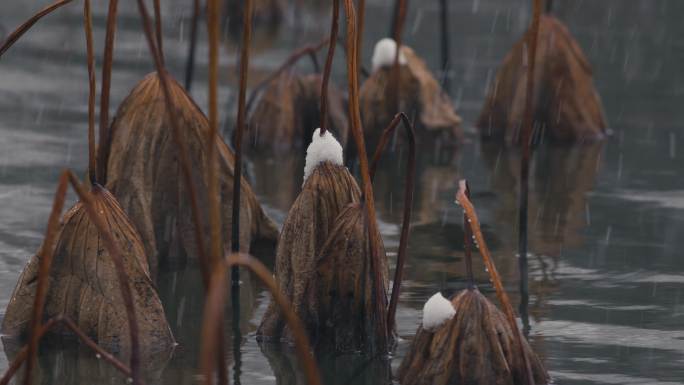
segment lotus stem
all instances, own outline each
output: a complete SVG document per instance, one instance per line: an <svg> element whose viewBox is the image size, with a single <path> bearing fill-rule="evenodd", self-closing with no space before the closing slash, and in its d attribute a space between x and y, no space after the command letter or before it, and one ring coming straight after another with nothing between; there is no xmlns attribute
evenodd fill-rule
<svg viewBox="0 0 684 385"><path fill-rule="evenodd" d="M533 102L534 94L534 81L535 67L540 18L542 7L542 0L533 0L533 11L532 20L527 35L527 72L524 114L521 129L520 143L522 147L521 151L520 178L518 238L518 259L520 280L519 285L521 300L520 307L523 323L528 324L527 308L529 300L528 275L528 206L529 184L530 151L534 122Z"/></svg>
<svg viewBox="0 0 684 385"><path fill-rule="evenodd" d="M333 0L333 11L331 23L331 29L330 36L328 40L328 50L326 59L321 87L320 122L320 135L323 136L327 130L328 95L329 89L328 85L330 78L339 27L339 0Z"/></svg>
<svg viewBox="0 0 684 385"><path fill-rule="evenodd" d="M392 70L393 84L392 88L394 100L393 106L397 112L400 108L400 68L399 61L402 39L402 33L407 11L406 8L406 0L397 0L396 7L397 11L394 26L393 36L396 46L394 62Z"/></svg>
<svg viewBox="0 0 684 385"><path fill-rule="evenodd" d="M89 89L88 106L88 174L91 185L97 183L97 158L95 144L95 106L96 90L95 63L93 43L91 8L90 0L84 0L84 26L86 41L87 64L88 72Z"/></svg>
<svg viewBox="0 0 684 385"><path fill-rule="evenodd" d="M90 193L86 191L72 172L67 171L70 182L86 210L89 218L93 222L104 242L104 246L110 255L115 266L116 271L123 302L126 310L131 344L131 351L130 364L132 383L135 385L141 384L140 377L140 352L138 336L138 327L131 289L129 285L129 278L124 266L122 254L118 244L114 239L105 222L96 209L94 201ZM95 185L92 189L101 189L102 187Z"/></svg>
<svg viewBox="0 0 684 385"><path fill-rule="evenodd" d="M468 217L464 212L463 219L464 245L464 250L466 266L466 274L468 282L468 289L472 289L475 288L475 283L472 262L472 240L473 236L472 231L469 225ZM465 196L469 199L471 198L469 186L467 182L468 181L464 181L465 186L464 188L465 192Z"/></svg>
<svg viewBox="0 0 684 385"><path fill-rule="evenodd" d="M162 64L164 64L163 38L161 9L160 0L154 0L154 5L153 3L154 8L155 22L155 32L157 40L157 47Z"/></svg>
<svg viewBox="0 0 684 385"><path fill-rule="evenodd" d="M36 335L39 340L49 331L55 327L61 325L71 330L76 336L80 340L87 346L98 354L103 359L127 377L131 377L132 373L130 368L120 361L114 356L102 348L85 334L73 321L64 315L60 315L47 320L44 324L40 326ZM22 347L14 359L9 365L7 370L0 380L0 385L8 385L9 382L29 356L29 345Z"/></svg>
<svg viewBox="0 0 684 385"><path fill-rule="evenodd" d="M97 181L102 185L106 185L106 171L109 153L110 142L109 121L109 103L111 83L111 77L113 57L114 43L116 28L117 12L118 0L110 0L106 24L106 30L104 54L103 58L100 109L99 145Z"/></svg>
<svg viewBox="0 0 684 385"><path fill-rule="evenodd" d="M292 52L288 58L275 70L262 80L255 86L253 88L247 100L245 111L250 111L253 104L258 94L271 82L286 70L298 62L298 60L307 55L314 58L315 53L324 47L330 39L326 38L317 43L304 46Z"/></svg>
<svg viewBox="0 0 684 385"><path fill-rule="evenodd" d="M449 74L450 70L450 42L449 23L448 19L449 15L449 0L440 0L440 23L441 63L444 89L448 96L450 92L450 78Z"/></svg>
<svg viewBox="0 0 684 385"><path fill-rule="evenodd" d="M209 43L209 93L208 97L209 103L208 115L209 125L208 136L206 140L208 167L208 174L207 191L208 197L210 236L210 258L212 266L216 266L222 255L221 225L220 210L220 199L217 155L218 109L218 65L219 43L219 25L220 5L218 0L207 0L207 23Z"/></svg>
<svg viewBox="0 0 684 385"><path fill-rule="evenodd" d="M186 64L185 79L184 85L187 92L190 93L193 78L195 62L195 56L199 19L201 10L200 4L200 0L193 0L193 11L191 25L191 31L188 51L188 55Z"/></svg>
<svg viewBox="0 0 684 385"><path fill-rule="evenodd" d="M223 268L217 268L212 275L211 286L206 301L203 320L200 365L201 370L204 376L204 384L212 385L214 356L217 343L215 332L222 324L223 314L223 306L225 302L226 270L238 266L246 267L258 277L271 293L275 301L279 306L292 333L300 362L306 378L306 383L310 385L321 385L320 375L311 353L311 346L302 322L295 313L289 301L283 293L281 293L270 271L260 262L256 258L244 253L234 253L225 258Z"/></svg>
<svg viewBox="0 0 684 385"><path fill-rule="evenodd" d="M502 306L510 327L515 336L516 343L519 345L520 353L525 365L528 384L534 385L534 378L531 370L530 361L525 350L522 342L523 338L516 322L514 311L508 296L504 288L499 274L494 263L480 228L479 220L475 211L474 207L466 194L467 186L465 179L459 182L459 189L456 195L457 202L463 207L465 216L477 243L482 257L496 292L497 297Z"/></svg>
<svg viewBox="0 0 684 385"><path fill-rule="evenodd" d="M31 17L11 33L7 37L0 46L0 57L25 33L37 22L43 17L64 5L65 5L73 1L71 0L59 0L50 5L46 6Z"/></svg>
<svg viewBox="0 0 684 385"><path fill-rule="evenodd" d="M361 66L363 53L362 49L363 43L363 36L365 24L365 13L366 5L365 7L366 0L357 0L357 15L356 50L356 65L357 71Z"/></svg>
<svg viewBox="0 0 684 385"><path fill-rule="evenodd" d="M195 239L197 244L199 261L205 289L209 286L210 269L209 268L209 259L205 250L205 243L202 231L202 221L201 221L196 189L193 180L190 164L187 146L183 138L176 116L176 109L170 91L166 71L158 54L153 36L150 18L143 0L138 0L138 5L144 30L150 51L152 54L164 97L167 112L169 116L169 121L172 127L172 137L179 150L179 158L184 181L189 194L191 207L192 219L195 225L194 230Z"/></svg>
<svg viewBox="0 0 684 385"><path fill-rule="evenodd" d="M378 229L375 212L375 205L366 152L365 144L361 122L359 101L358 80L358 75L356 15L353 0L344 0L347 28L347 66L349 86L349 112L352 131L357 147L363 185L364 199L367 214L371 261L371 267L374 279L374 292L377 323L377 331L382 349L388 347L388 340L386 322L386 300L380 269L381 264L378 252L380 241L377 237Z"/></svg>
<svg viewBox="0 0 684 385"><path fill-rule="evenodd" d="M62 172L60 176L56 192L53 201L53 205L49 218L44 242L38 254L39 258L39 262L38 275L32 315L29 328L30 332L27 353L28 361L26 365L24 380L24 385L30 385L33 372L33 366L36 358L40 336L41 323L43 318L44 305L46 301L50 270L55 250L54 246L60 226L60 219L64 204L68 183L68 176L66 172Z"/></svg>
<svg viewBox="0 0 684 385"><path fill-rule="evenodd" d="M389 125L383 132L373 158L370 172L371 180L373 180L380 157L384 151L389 140L400 121L406 129L409 142L409 151L407 161L407 171L405 183L405 190L404 207L400 239L392 291L389 305L387 318L388 336L391 336L394 331L396 310L397 309L407 252L408 241L410 229L410 223L415 185L416 161L416 150L415 131L408 117L402 112L395 116Z"/></svg>

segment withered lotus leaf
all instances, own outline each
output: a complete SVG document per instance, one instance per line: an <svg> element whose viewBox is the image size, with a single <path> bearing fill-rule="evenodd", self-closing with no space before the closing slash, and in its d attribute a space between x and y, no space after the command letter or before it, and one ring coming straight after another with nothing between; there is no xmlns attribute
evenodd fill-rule
<svg viewBox="0 0 684 385"><path fill-rule="evenodd" d="M57 239L45 305L44 318L48 319L62 314L73 320L82 331L111 352L131 352L127 318L113 259L104 246L104 241L93 222L89 218L84 205L79 202L64 215ZM95 185L92 190L96 211L101 215L122 252L123 263L128 276L139 332L141 351L148 353L167 350L173 346L174 339L166 320L163 308L151 278L141 238L114 197L107 190ZM28 332L36 293L39 257L35 254L24 269L14 290L2 324L2 333L9 335L22 336Z"/></svg>
<svg viewBox="0 0 684 385"><path fill-rule="evenodd" d="M392 65L381 67L374 71L361 87L360 94L360 104L364 127L370 136L368 144L372 146L376 143L382 131L399 111L406 111L409 116L416 114L416 127L418 140L425 141L440 138L456 142L462 139L461 118L456 113L450 100L430 71L427 65L410 47L402 46L401 51L406 58L407 64L400 66L399 83L399 105L397 110L396 99L391 94L395 89Z"/></svg>
<svg viewBox="0 0 684 385"><path fill-rule="evenodd" d="M560 142L572 142L602 139L605 133L606 125L601 100L593 84L591 67L581 48L561 21L549 15L541 15L535 65L533 99L533 117L538 136ZM527 86L526 66L527 58L525 37L522 37L506 56L497 74L477 123L481 136L488 139L510 143L516 142L525 110L525 94Z"/></svg>
<svg viewBox="0 0 684 385"><path fill-rule="evenodd" d="M504 314L475 288L464 290L453 297L451 302L456 312L455 316L433 331L429 331L420 326L399 369L399 380L402 385L416 385L420 384L441 385L469 384L476 385L527 385L525 378L526 369L514 333ZM523 337L523 348L529 360L534 379L536 384L548 384L548 378L544 366Z"/></svg>
<svg viewBox="0 0 684 385"><path fill-rule="evenodd" d="M275 275L279 288L289 299L296 313L306 325L315 324L317 311L315 301L316 275L316 262L340 212L350 203L358 203L360 198L360 190L354 178L344 166L336 165L326 161L317 166L305 182L301 192L288 212L277 246L275 266ZM284 319L275 302L272 300L262 320L257 333L262 337L273 339L291 339Z"/></svg>
<svg viewBox="0 0 684 385"><path fill-rule="evenodd" d="M178 147L174 139L157 73L153 73L146 76L132 91L119 107L112 128L107 171L107 186L117 198L140 233L147 252L153 275L158 265L160 256L165 256L170 262L187 257L196 257L197 253L189 194L181 172ZM208 234L207 209L208 162L206 150L206 139L209 128L207 118L178 83L167 76L170 81L170 91L181 131L181 139L187 144L189 160L201 213L203 219L202 230ZM264 212L247 182L243 179L242 184L240 219L241 223L240 245L243 250L248 250L251 243L261 239L274 242L277 236L277 227ZM225 244L230 245L234 156L221 137L217 136L222 224Z"/></svg>
<svg viewBox="0 0 684 385"><path fill-rule="evenodd" d="M295 148L304 148L311 142L312 127L320 126L320 101L322 77L318 74L300 75L285 71L267 85L250 115L248 148L259 151L264 150L279 154L288 152ZM348 139L348 120L345 113L345 103L342 92L330 83L328 94L329 113L326 126L335 136L344 147Z"/></svg>
<svg viewBox="0 0 684 385"><path fill-rule="evenodd" d="M317 287L313 292L316 296L314 303L318 303L318 317L315 324L308 326L317 331L317 345L338 352L353 352L358 351L377 352L382 344L377 339L377 317L387 317L387 313L377 314L375 303L376 299L383 300L382 308L387 309L388 269L386 255L380 234L375 234L380 240L377 253L381 257L380 276L382 280L383 293L376 297L374 284L375 276L372 268L369 235L365 210L361 204L350 204L339 215L322 250L316 267L317 275Z"/></svg>

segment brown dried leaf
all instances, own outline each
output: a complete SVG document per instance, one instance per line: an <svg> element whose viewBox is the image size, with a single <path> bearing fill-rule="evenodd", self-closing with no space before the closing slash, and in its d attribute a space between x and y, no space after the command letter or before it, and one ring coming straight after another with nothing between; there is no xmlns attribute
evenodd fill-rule
<svg viewBox="0 0 684 385"><path fill-rule="evenodd" d="M554 141L569 142L588 140L595 140L603 138L606 130L606 123L600 98L593 84L591 68L581 49L564 24L552 16L541 15L539 37L537 48L533 100L533 106L535 127L542 130L541 135ZM519 127L522 123L525 103L526 81L526 66L525 35L514 46L505 58L499 70L477 124L483 138L511 143L517 140Z"/></svg>
<svg viewBox="0 0 684 385"><path fill-rule="evenodd" d="M325 162L316 168L306 181L300 194L292 206L284 223L277 247L275 267L275 275L280 289L289 299L296 313L307 326L316 320L311 316L316 313L315 304L310 301L311 289L316 287L316 262L340 212L349 204L359 202L360 190L355 180L345 167ZM275 303L272 300L258 330L260 336L275 339L282 337L290 338L285 322Z"/></svg>
<svg viewBox="0 0 684 385"><path fill-rule="evenodd" d="M110 151L107 172L107 186L117 198L141 234L149 258L151 270L155 272L161 256L165 256L171 261L180 258L197 256L190 202L179 164L178 148L173 138L158 76L154 73L145 77L132 91L120 106L112 127ZM207 216L207 185L208 179L206 149L208 122L206 117L177 82L170 81L170 90L182 132L182 136L189 149L189 159L202 217L204 221L203 231L208 232ZM241 198L241 244L244 250L248 250L251 243L260 240L276 241L277 227L264 213L248 183L243 179ZM226 248L230 245L234 156L223 140L217 135L223 232Z"/></svg>
<svg viewBox="0 0 684 385"><path fill-rule="evenodd" d="M130 343L127 317L114 264L94 223L90 220L83 204L79 202L65 214L58 238L49 279L49 289L46 300L44 314L45 320L62 314L69 317L89 336L110 351L126 353L130 351ZM148 353L167 350L173 346L174 340L164 315L164 311L153 283L150 278L147 260L140 237L113 196L104 189L95 186L92 192L97 211L103 218L114 238L118 241L132 293L142 351ZM22 273L12 295L2 326L2 332L11 335L24 335L30 322L36 287L39 257L33 255Z"/></svg>
<svg viewBox="0 0 684 385"><path fill-rule="evenodd" d="M476 289L460 291L451 301L456 313L454 317L434 331L427 331L420 326L410 348L399 369L399 380L402 385L428 384L433 385L463 384L484 385L526 385L524 378L526 370L514 335L504 314ZM531 361L531 366L535 381L539 385L548 383L548 376L544 367L524 338L523 347Z"/></svg>

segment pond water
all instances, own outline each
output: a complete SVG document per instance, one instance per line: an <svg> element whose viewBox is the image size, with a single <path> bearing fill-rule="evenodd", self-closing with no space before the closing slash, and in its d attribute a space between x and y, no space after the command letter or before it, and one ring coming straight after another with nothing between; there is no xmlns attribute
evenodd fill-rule
<svg viewBox="0 0 684 385"><path fill-rule="evenodd" d="M684 154L678 147L684 144L684 29L680 20L684 7L680 0L555 0L555 12L579 41L593 66L595 80L613 136L601 144L572 147L543 146L534 154L530 202L530 272L529 339L557 384L684 384L684 257ZM24 264L40 245L60 169L71 168L82 176L86 167L87 83L80 3L76 2L41 21L0 60L0 319ZM458 178L468 177L486 237L513 301L519 302L516 247L518 153L481 145L473 134L458 152L435 157L435 148L421 148L408 262L397 316L400 341L392 359L358 356L318 357L325 384L389 384L419 324L423 303L438 289L448 296L465 287L461 211L453 202ZM471 131L498 65L529 22L528 0L451 0L450 5L450 90L466 129ZM200 382L197 354L202 307L202 290L197 265L161 271L157 284L179 346L171 357L158 357L147 365L148 384L192 384ZM270 296L247 276L240 315L242 336L236 343L227 332L229 372L244 384L304 384L292 352L276 346L259 345L254 334ZM276 67L296 47L318 41L328 32L329 7L301 0L299 12L289 5L278 34L257 33L251 64L251 84ZM126 380L84 349L59 340L41 350L38 379L44 384L116 384ZM135 84L152 69L134 1L121 1L113 76L111 113ZM280 224L299 190L302 173L301 153L284 159L249 158L248 175L263 205ZM396 255L403 197L403 150L399 147L383 161L376 183L376 197L384 241L392 263ZM439 1L412 1L405 29L405 39L440 77ZM191 0L163 1L166 60L171 72L182 80L188 41ZM227 39L221 57L221 116L229 129L235 117L236 45ZM368 1L363 61L368 68L373 43L388 33L392 1ZM5 34L47 2L34 0L4 0L0 6L0 34ZM193 95L204 109L207 99L207 44L202 23ZM100 54L104 37L105 2L94 2L95 39ZM16 347L6 341L0 345L0 373L5 371ZM481 290L492 295L482 264L476 260L476 274ZM345 88L344 64L339 54L333 78ZM304 60L299 71L312 70Z"/></svg>

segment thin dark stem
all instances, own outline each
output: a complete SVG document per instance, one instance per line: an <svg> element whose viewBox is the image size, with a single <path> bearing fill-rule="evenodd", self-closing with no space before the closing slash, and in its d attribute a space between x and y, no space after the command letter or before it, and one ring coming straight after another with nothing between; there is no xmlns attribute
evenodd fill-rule
<svg viewBox="0 0 684 385"><path fill-rule="evenodd" d="M357 71L360 67L361 69L362 57L363 36L365 24L365 10L366 8L365 4L365 0L357 0L357 21L356 44L356 63Z"/></svg>
<svg viewBox="0 0 684 385"><path fill-rule="evenodd" d="M296 63L301 58L308 55L314 54L321 49L328 43L329 39L327 38L315 44L304 46L292 52L288 58L274 71L252 88L252 90L247 100L246 107L246 111L250 110L257 96L269 83L277 78L281 74Z"/></svg>
<svg viewBox="0 0 684 385"><path fill-rule="evenodd" d="M194 183L189 158L187 145L184 140L179 125L177 118L177 112L171 94L169 83L166 72L160 59L156 48L149 14L143 0L138 0L138 5L143 27L150 51L153 57L163 94L169 121L172 127L172 137L179 150L179 157L182 175L188 192L191 206L191 213L194 224L194 233L198 251L198 256L205 289L209 287L210 268L209 266L210 262L205 249L205 244L201 221L196 189Z"/></svg>
<svg viewBox="0 0 684 385"><path fill-rule="evenodd" d="M391 89L393 92L393 103L389 104L394 108L395 111L399 111L400 107L400 94L401 88L399 84L400 82L400 69L399 60L402 42L402 32L406 16L407 0L397 0L397 15L394 25L393 38L396 44L395 57L392 72L393 80Z"/></svg>
<svg viewBox="0 0 684 385"><path fill-rule="evenodd" d="M140 378L140 352L138 334L138 327L131 289L129 284L130 280L124 266L122 254L121 250L98 211L93 196L80 183L75 175L69 171L69 180L86 210L88 216L96 227L107 251L112 259L116 270L120 291L127 315L131 347L130 367L132 380L134 385L141 384ZM103 188L96 184L93 188L93 193L101 193L97 191Z"/></svg>
<svg viewBox="0 0 684 385"><path fill-rule="evenodd" d="M347 30L347 68L349 84L349 110L352 133L356 142L363 185L364 201L367 214L371 263L374 281L375 315L377 320L376 331L379 338L380 350L385 350L388 345L388 341L386 321L387 301L381 270L381 257L378 253L380 246L380 241L378 237L378 227L376 219L374 196L371 182L360 114L358 82L358 70L356 28L356 14L352 0L344 0Z"/></svg>
<svg viewBox="0 0 684 385"><path fill-rule="evenodd" d="M409 149L407 161L407 171L405 183L404 200L404 208L401 233L394 279L387 317L388 335L391 336L396 325L395 318L400 292L407 252L409 232L415 182L416 164L416 150L415 131L408 117L402 112L397 114L389 125L383 132L373 158L370 169L370 176L372 181L374 178L378 162L398 124L401 121L406 129L409 142Z"/></svg>
<svg viewBox="0 0 684 385"><path fill-rule="evenodd" d="M200 0L193 0L193 12L191 24L191 31L186 66L184 87L190 93L193 78L195 62L195 56L197 39L199 19L201 10L200 4Z"/></svg>
<svg viewBox="0 0 684 385"><path fill-rule="evenodd" d="M109 104L114 43L116 28L117 12L118 0L110 0L106 25L105 45L103 58L100 109L99 144L97 181L102 185L106 185L106 171L109 153L110 144L109 129Z"/></svg>
<svg viewBox="0 0 684 385"><path fill-rule="evenodd" d="M450 78L449 74L450 70L450 38L448 15L449 17L449 0L440 0L440 30L441 40L440 38L441 46L441 64L443 76L443 87L446 93L450 94Z"/></svg>
<svg viewBox="0 0 684 385"><path fill-rule="evenodd" d="M157 47L162 64L164 64L163 38L161 9L160 0L154 0L154 5L153 3L154 8L155 22L155 31L157 42Z"/></svg>
<svg viewBox="0 0 684 385"><path fill-rule="evenodd" d="M472 261L472 244L473 236L472 231L469 225L469 221L465 212L463 218L464 246L464 250L466 266L466 274L468 282L468 289L473 289L475 286L475 284ZM471 197L468 183L465 180L464 184L465 194L468 199Z"/></svg>
<svg viewBox="0 0 684 385"><path fill-rule="evenodd" d="M42 325L41 325L37 334L39 341L48 332L55 327L59 325L63 325L72 331L77 338L87 346L98 354L105 360L127 377L132 375L131 370L114 356L103 349L78 328L76 324L64 315L59 315L48 320ZM0 380L0 385L7 385L26 360L29 355L29 347L27 344L19 351Z"/></svg>
<svg viewBox="0 0 684 385"><path fill-rule="evenodd" d="M74 0L59 0L50 5L46 6L26 21L11 33L7 37L0 46L0 57L25 33L37 22L43 17L55 10L73 1Z"/></svg>
<svg viewBox="0 0 684 385"><path fill-rule="evenodd" d="M230 254L225 260L225 265L212 272L211 287L208 293L203 317L200 358L200 367L204 377L205 385L211 385L214 369L213 365L218 341L214 332L222 324L226 291L226 269L238 266L242 266L251 270L262 282L271 293L275 302L280 308L292 334L295 343L296 351L306 379L306 383L310 385L321 385L320 375L313 358L309 341L306 331L301 321L294 311L288 299L279 289L270 271L260 262L256 258L244 253Z"/></svg>
<svg viewBox="0 0 684 385"><path fill-rule="evenodd" d="M522 124L520 142L521 146L520 181L518 239L518 258L520 278L519 286L521 299L520 308L523 324L529 324L527 309L529 301L528 274L528 206L529 184L530 150L532 134L534 129L534 114L533 110L534 98L534 82L535 66L540 19L542 7L541 0L533 0L533 15L526 38L527 52L527 75L525 101L524 119Z"/></svg>
<svg viewBox="0 0 684 385"><path fill-rule="evenodd" d="M333 0L333 8L330 37L328 43L328 48L321 87L320 122L320 135L323 136L327 129L328 119L327 121L328 101L328 85L331 74L334 55L338 33L339 27L339 0Z"/></svg>
<svg viewBox="0 0 684 385"><path fill-rule="evenodd" d="M84 26L86 41L87 62L89 86L88 109L88 160L88 174L90 183L94 185L97 181L97 159L95 145L95 107L96 89L95 64L92 27L91 8L90 0L84 0Z"/></svg>
<svg viewBox="0 0 684 385"><path fill-rule="evenodd" d="M55 250L56 237L59 232L61 214L63 209L68 183L68 176L66 172L62 172L60 176L51 211L49 218L44 242L38 254L39 264L37 281L33 309L29 329L28 359L25 372L24 385L30 385L33 372L33 366L36 358L40 336L40 330L49 282L49 274Z"/></svg>
<svg viewBox="0 0 684 385"><path fill-rule="evenodd" d="M219 178L218 173L217 150L218 112L218 65L219 43L219 26L220 4L218 0L208 0L207 5L207 23L209 43L209 93L208 97L209 103L208 113L209 127L206 140L206 146L208 165L208 184L207 192L208 196L210 235L210 253L212 266L216 265L223 255L222 250L220 207Z"/></svg>
<svg viewBox="0 0 684 385"><path fill-rule="evenodd" d="M515 341L519 346L521 356L526 368L527 383L534 385L534 378L532 374L529 358L523 345L523 338L515 319L515 314L509 298L505 290L500 276L492 258L482 233L478 217L474 207L469 199L466 195L466 181L462 179L459 183L459 190L456 195L456 200L463 208L472 232L478 244L479 250L492 282L498 299L502 307L510 327L514 334Z"/></svg>

